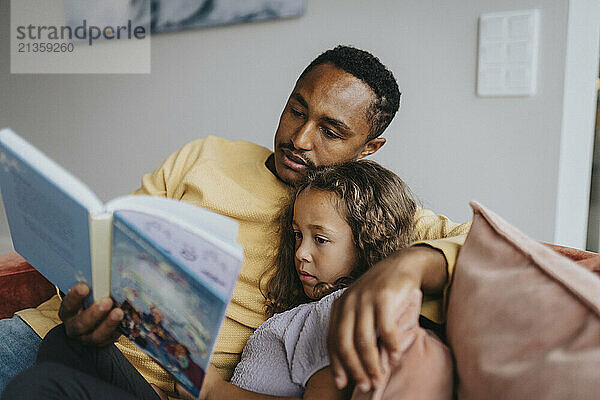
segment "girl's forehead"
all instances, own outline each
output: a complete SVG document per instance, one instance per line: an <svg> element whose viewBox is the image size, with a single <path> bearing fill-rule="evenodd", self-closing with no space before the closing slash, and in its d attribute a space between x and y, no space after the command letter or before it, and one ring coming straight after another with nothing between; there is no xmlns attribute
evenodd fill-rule
<svg viewBox="0 0 600 400"><path fill-rule="evenodd" d="M309 188L302 191L296 198L294 203L293 212L294 222L299 223L306 223L315 224L314 220L331 223L336 222L346 223L339 210L340 202L338 195L333 192L313 188Z"/></svg>
<svg viewBox="0 0 600 400"><path fill-rule="evenodd" d="M295 200L294 207L300 206L302 208L307 205L318 206L323 207L334 208L334 209L338 207L337 202L338 204L339 197L333 192L325 190L308 187L298 194Z"/></svg>

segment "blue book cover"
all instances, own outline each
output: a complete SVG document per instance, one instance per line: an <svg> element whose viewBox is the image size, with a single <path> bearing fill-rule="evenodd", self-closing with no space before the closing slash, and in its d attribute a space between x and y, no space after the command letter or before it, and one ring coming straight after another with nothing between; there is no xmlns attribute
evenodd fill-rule
<svg viewBox="0 0 600 400"><path fill-rule="evenodd" d="M115 212L113 218L113 268L111 288L112 297L120 304L125 313L121 328L123 333L147 354L154 358L182 384L194 397L198 395L229 301L239 266L239 259L216 247L208 241L157 216L137 211L124 210ZM141 234L139 229L144 229L145 233ZM217 275L224 275L222 280Z"/></svg>

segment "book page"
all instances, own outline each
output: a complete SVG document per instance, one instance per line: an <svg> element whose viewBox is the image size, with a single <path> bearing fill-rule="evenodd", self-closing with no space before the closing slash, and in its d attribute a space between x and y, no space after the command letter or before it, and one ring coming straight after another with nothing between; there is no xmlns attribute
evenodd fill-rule
<svg viewBox="0 0 600 400"><path fill-rule="evenodd" d="M228 280L236 280L242 260L230 256L198 236L192 243L193 247L187 247L184 243L188 237L154 216L133 211L116 211L113 218L113 250L112 295L126 313L121 328L124 334L146 353L153 357L167 370L192 394L198 395L230 298L228 286L219 286L202 274L190 273L193 265L198 261L215 263L233 275ZM169 249L156 245L155 241L158 235L169 236L168 240L160 240L161 244L170 243ZM202 254L213 253L215 258L208 259ZM145 227L145 234L138 232L139 226ZM186 261L183 267L182 259Z"/></svg>
<svg viewBox="0 0 600 400"><path fill-rule="evenodd" d="M193 230L196 228L205 230L211 233L211 236L215 236L227 242L233 243L237 241L238 224L235 220L197 206L177 200L162 197L141 195L130 195L117 198L108 202L106 205L107 209L113 210L124 209L137 210L154 214L160 213L164 215L169 219L181 225L185 225L189 227Z"/></svg>

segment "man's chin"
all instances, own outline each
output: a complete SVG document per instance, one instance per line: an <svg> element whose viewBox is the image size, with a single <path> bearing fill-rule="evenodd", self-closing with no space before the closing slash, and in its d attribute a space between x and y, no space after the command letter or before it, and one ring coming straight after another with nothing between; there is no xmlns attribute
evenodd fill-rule
<svg viewBox="0 0 600 400"><path fill-rule="evenodd" d="M298 172L286 168L285 167L283 172L279 174L280 181L281 180L285 183L291 186L295 186L300 183L303 177L303 175Z"/></svg>
<svg viewBox="0 0 600 400"><path fill-rule="evenodd" d="M304 174L299 171L296 171L292 169L280 164L276 162L275 165L276 172L279 179L288 185L293 186L297 185L303 178Z"/></svg>

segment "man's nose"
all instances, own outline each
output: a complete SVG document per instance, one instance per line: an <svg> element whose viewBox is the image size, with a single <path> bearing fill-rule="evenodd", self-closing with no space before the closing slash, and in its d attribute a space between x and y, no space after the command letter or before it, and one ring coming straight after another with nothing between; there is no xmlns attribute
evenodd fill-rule
<svg viewBox="0 0 600 400"><path fill-rule="evenodd" d="M299 127L292 138L292 143L296 149L305 151L312 150L315 128L316 128L315 124L310 121L306 121L303 125Z"/></svg>

